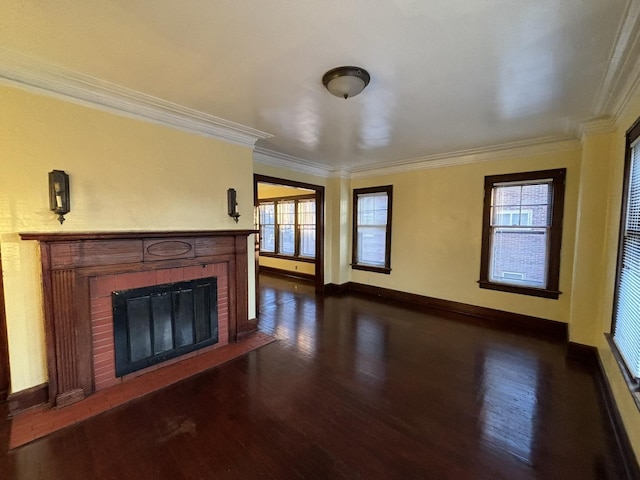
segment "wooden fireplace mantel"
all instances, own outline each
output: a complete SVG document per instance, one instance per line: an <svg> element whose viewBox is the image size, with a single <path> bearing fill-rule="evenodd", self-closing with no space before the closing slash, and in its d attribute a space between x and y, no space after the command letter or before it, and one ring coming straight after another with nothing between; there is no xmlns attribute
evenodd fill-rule
<svg viewBox="0 0 640 480"><path fill-rule="evenodd" d="M90 295L90 279L96 276L173 268L224 262L228 264L229 280L229 342L236 342L244 334L257 329L257 321L248 319L248 263L247 236L258 232L254 230L226 230L222 231L37 233L20 233L22 240L39 241L41 256L49 395L51 405L63 406L80 400L94 391Z"/></svg>

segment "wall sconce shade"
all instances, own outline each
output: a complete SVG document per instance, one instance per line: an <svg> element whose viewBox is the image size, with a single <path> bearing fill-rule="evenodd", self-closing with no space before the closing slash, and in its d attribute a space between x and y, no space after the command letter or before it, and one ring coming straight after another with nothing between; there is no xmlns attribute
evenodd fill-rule
<svg viewBox="0 0 640 480"><path fill-rule="evenodd" d="M370 76L368 72L362 68L353 66L345 66L335 68L325 73L322 79L323 85L334 95L346 99L357 95L370 83Z"/></svg>
<svg viewBox="0 0 640 480"><path fill-rule="evenodd" d="M64 171L58 170L49 171L49 193L50 209L58 215L58 219L61 224L65 221L64 215L70 212L70 201L69 176Z"/></svg>
<svg viewBox="0 0 640 480"><path fill-rule="evenodd" d="M236 223L238 223L240 215L237 211L237 207L236 192L234 188L229 188L227 192L228 196L228 215L234 219Z"/></svg>

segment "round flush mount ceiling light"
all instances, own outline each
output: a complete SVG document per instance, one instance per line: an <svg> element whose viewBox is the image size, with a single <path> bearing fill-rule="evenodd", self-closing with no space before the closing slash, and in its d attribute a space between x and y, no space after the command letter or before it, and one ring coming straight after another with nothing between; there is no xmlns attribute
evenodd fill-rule
<svg viewBox="0 0 640 480"><path fill-rule="evenodd" d="M338 97L346 99L358 95L370 83L370 76L368 72L362 68L353 66L342 66L330 70L323 75L322 82L329 92Z"/></svg>

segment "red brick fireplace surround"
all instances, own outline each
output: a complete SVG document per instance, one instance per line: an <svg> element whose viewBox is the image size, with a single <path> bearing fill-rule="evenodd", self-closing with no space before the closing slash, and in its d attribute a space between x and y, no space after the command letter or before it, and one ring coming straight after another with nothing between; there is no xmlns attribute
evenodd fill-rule
<svg viewBox="0 0 640 480"><path fill-rule="evenodd" d="M97 391L119 383L124 380L115 376L111 295L113 291L150 286L214 276L218 284L218 314L219 342L215 345L170 361L174 363L215 348L239 341L244 335L257 329L256 320L248 320L247 236L255 232L251 229L225 231L167 232L65 233L21 233L22 240L38 240L41 252L46 347L48 370L48 400L50 405L60 407L77 402ZM166 362L131 375L143 373L170 363Z"/></svg>

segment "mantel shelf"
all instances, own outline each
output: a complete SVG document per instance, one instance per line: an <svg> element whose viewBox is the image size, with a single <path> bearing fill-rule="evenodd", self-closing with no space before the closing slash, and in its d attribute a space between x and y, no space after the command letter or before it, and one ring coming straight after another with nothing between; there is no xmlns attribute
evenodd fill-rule
<svg viewBox="0 0 640 480"><path fill-rule="evenodd" d="M149 231L89 232L23 232L19 234L22 240L35 240L43 242L52 242L82 240L140 239L149 238L188 237L234 236L246 236L258 233L258 230L214 230L200 231Z"/></svg>

